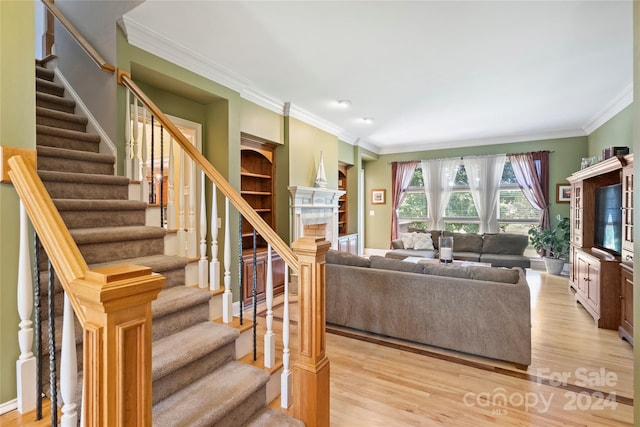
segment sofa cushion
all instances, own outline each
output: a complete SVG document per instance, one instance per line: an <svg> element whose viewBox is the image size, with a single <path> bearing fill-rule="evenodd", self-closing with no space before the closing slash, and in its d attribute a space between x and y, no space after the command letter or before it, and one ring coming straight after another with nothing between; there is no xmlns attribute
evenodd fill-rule
<svg viewBox="0 0 640 427"><path fill-rule="evenodd" d="M370 257L370 267L376 269L392 270L397 271L419 273L423 273L423 264L409 262L405 262L401 260L386 257L376 256L375 255Z"/></svg>
<svg viewBox="0 0 640 427"><path fill-rule="evenodd" d="M481 253L469 252L462 252L454 251L453 254L453 259L455 260L466 261L479 262L481 257Z"/></svg>
<svg viewBox="0 0 640 427"><path fill-rule="evenodd" d="M453 237L453 248L454 252L464 252L481 253L483 245L483 240L482 236L474 233L451 233Z"/></svg>
<svg viewBox="0 0 640 427"><path fill-rule="evenodd" d="M436 251L432 250L417 250L413 249L409 250L401 249L395 249L390 251L386 252L385 257L387 258L398 259L402 260L408 257L434 258L436 255Z"/></svg>
<svg viewBox="0 0 640 427"><path fill-rule="evenodd" d="M346 252L329 249L326 255L326 262L330 264L338 264L359 267L369 267L370 263L369 259L362 257Z"/></svg>
<svg viewBox="0 0 640 427"><path fill-rule="evenodd" d="M528 257L521 255L488 254L482 254L480 257L480 262L484 262L489 263L494 267L505 267L509 268L513 267L530 268L530 260Z"/></svg>
<svg viewBox="0 0 640 427"><path fill-rule="evenodd" d="M518 255L523 255L524 251L528 245L529 240L527 235L522 235L503 233L497 234L485 234L483 239L482 252L484 254L495 254Z"/></svg>
<svg viewBox="0 0 640 427"><path fill-rule="evenodd" d="M428 264L423 264L423 273L428 274L441 276L461 278L497 282L516 284L519 280L519 274L518 270L476 266L472 266L464 267L452 265Z"/></svg>

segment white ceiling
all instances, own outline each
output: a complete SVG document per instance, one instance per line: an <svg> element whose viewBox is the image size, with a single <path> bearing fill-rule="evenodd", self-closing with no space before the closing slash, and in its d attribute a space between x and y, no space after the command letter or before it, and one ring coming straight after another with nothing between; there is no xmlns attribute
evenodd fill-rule
<svg viewBox="0 0 640 427"><path fill-rule="evenodd" d="M125 15L124 21L129 42L240 92L242 96L280 113L285 102L291 102L291 114L337 135L344 140L383 153L478 145L588 134L632 101L633 57L632 1L282 1L182 1L148 0ZM352 107L342 110L335 105L337 100L350 99ZM373 124L362 123L362 117L374 117Z"/></svg>

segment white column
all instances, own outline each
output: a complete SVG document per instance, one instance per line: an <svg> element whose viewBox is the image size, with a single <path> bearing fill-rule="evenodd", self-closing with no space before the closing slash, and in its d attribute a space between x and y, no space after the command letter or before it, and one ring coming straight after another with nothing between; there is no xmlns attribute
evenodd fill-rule
<svg viewBox="0 0 640 427"><path fill-rule="evenodd" d="M60 391L63 403L62 410L61 427L77 427L78 423L77 418L78 416L75 399L77 379L76 341L75 337L74 320L75 316L70 302L66 293L64 295L64 310L60 370Z"/></svg>
<svg viewBox="0 0 640 427"><path fill-rule="evenodd" d="M169 153L168 176L168 186L167 217L167 230L176 230L176 209L174 201L175 196L174 189L174 177L175 171L173 150L174 142L172 135L169 142Z"/></svg>
<svg viewBox="0 0 640 427"><path fill-rule="evenodd" d="M18 412L25 413L34 410L36 406L36 360L32 351L33 337L34 333L31 318L33 307L33 289L31 267L30 247L28 233L28 219L26 211L21 200L20 205L19 248L17 293L17 306L20 319L18 337L20 355L16 363L17 391L17 402Z"/></svg>
<svg viewBox="0 0 640 427"><path fill-rule="evenodd" d="M231 275L230 271L231 261L230 227L229 206L229 199L225 197L225 222L224 245L224 282L225 290L223 294L223 323L230 323L232 320L232 295L230 287L231 285Z"/></svg>
<svg viewBox="0 0 640 427"><path fill-rule="evenodd" d="M195 226L196 224L196 179L195 162L191 160L190 162L189 185L189 225L187 233L187 257L192 258L197 258L197 238Z"/></svg>
<svg viewBox="0 0 640 427"><path fill-rule="evenodd" d="M218 236L218 223L217 200L217 185L212 181L211 215L211 251L210 274L210 289L213 290L219 289L220 285L220 264L218 258L218 244L217 240Z"/></svg>
<svg viewBox="0 0 640 427"><path fill-rule="evenodd" d="M272 368L275 364L275 336L273 330L273 282L272 253L271 246L269 243L267 254L266 298L267 311L266 314L266 331L264 339L264 364L266 368Z"/></svg>
<svg viewBox="0 0 640 427"><path fill-rule="evenodd" d="M177 255L182 257L186 256L186 234L185 227L184 204L184 178L185 156L184 151L180 150L180 170L178 176L178 215L179 221L178 219L177 241L178 239L177 248Z"/></svg>
<svg viewBox="0 0 640 427"><path fill-rule="evenodd" d="M199 272L199 288L205 288L208 284L208 264L206 240L207 229L206 212L205 183L205 176L204 171L201 171L201 186L200 209L200 219L199 223L200 233L200 249Z"/></svg>
<svg viewBox="0 0 640 427"><path fill-rule="evenodd" d="M283 370L281 374L281 408L288 408L293 402L293 394L292 373L289 366L290 362L289 337L290 333L289 328L289 269L287 264L285 264L284 289L284 302L283 325Z"/></svg>

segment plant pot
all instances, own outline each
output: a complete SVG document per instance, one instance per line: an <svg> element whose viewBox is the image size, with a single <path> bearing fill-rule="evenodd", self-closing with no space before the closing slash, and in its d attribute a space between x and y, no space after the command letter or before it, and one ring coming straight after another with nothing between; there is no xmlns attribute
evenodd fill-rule
<svg viewBox="0 0 640 427"><path fill-rule="evenodd" d="M565 260L561 259L548 257L544 257L545 267L547 272L551 274L560 275L564 267Z"/></svg>

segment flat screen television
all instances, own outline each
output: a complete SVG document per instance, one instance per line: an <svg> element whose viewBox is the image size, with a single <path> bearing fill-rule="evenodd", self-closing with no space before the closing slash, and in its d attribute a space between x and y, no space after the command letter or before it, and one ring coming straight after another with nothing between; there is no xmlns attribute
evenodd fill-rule
<svg viewBox="0 0 640 427"><path fill-rule="evenodd" d="M621 183L597 188L596 193L595 216L594 245L617 255L621 254L622 215L621 208L622 204L622 187Z"/></svg>

